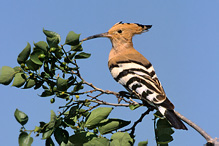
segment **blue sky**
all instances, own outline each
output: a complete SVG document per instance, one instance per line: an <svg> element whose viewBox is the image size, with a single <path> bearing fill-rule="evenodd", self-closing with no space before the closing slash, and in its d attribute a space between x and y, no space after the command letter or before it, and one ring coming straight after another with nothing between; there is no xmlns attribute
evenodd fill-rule
<svg viewBox="0 0 219 146"><path fill-rule="evenodd" d="M53 30L61 35L63 44L68 32L72 30L77 33L81 33L81 38L95 34L105 32L117 22L122 21L131 23L152 24L153 26L149 32L134 37L134 47L146 57L152 63L169 99L175 104L176 110L196 123L214 138L219 137L218 133L219 129L218 123L219 119L218 115L219 107L218 87L219 77L219 40L219 21L218 17L219 11L219 0L213 0L210 1L202 0L197 1L193 0L175 1L171 0L162 1L164 0L149 1L143 0L133 1L117 0L105 1L98 0L90 1L71 1L43 0L31 1L23 0L17 1L0 1L0 16L1 20L0 27L0 66L17 66L17 56L26 45L27 42L33 43L45 39L42 29ZM40 90L21 90L14 87L0 85L1 99L0 97L1 125L1 129L0 140L2 145L18 145L18 139L20 125L16 121L13 115L16 108L20 109L29 115L29 121L25 128L33 130L40 120L48 122L51 108L58 114L58 106L65 103L61 100L56 100L55 104L50 105L49 98L42 98L37 95L41 93ZM124 90L123 87L116 83L111 76L107 66L108 54L111 48L110 41L105 38L101 38L85 42L83 45L84 50L93 54L89 60L79 62L82 74L87 81L92 83L101 88L116 91ZM203 145L206 141L194 130L188 126L189 131L175 130L174 141L169 144L173 146L198 145ZM154 145L153 118L152 113L137 126L136 133L136 144L140 141L149 140L149 146ZM110 116L113 118L122 118L134 122L146 108L141 108L134 111L126 110L124 107L113 110ZM44 141L39 138L34 138L33 146L44 145ZM104 96L105 100L111 100L111 96Z"/></svg>

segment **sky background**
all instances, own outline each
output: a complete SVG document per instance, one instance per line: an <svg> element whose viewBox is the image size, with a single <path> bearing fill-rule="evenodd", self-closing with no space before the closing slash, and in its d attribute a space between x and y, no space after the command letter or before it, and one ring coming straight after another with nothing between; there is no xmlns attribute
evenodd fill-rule
<svg viewBox="0 0 219 146"><path fill-rule="evenodd" d="M16 60L18 55L29 41L33 47L33 41L37 42L45 39L42 29L52 30L60 34L62 38L62 45L69 31L74 31L81 34L81 38L100 33L105 32L109 29L116 23L120 21L153 25L149 32L134 37L134 47L148 59L152 63L169 99L174 103L176 110L197 124L201 127L214 138L219 136L219 118L218 114L219 108L219 84L219 21L218 17L219 11L219 0L186 0L182 1L166 0L158 0L154 1L144 0L129 1L125 0L113 0L109 1L97 0L90 1L88 0L75 1L41 0L30 1L24 0L14 0L10 1L0 1L0 67L5 66L9 66L14 67L18 65ZM1 132L0 137L1 145L13 146L18 145L18 138L20 126L14 118L14 112L16 108L26 113L29 117L29 121L25 127L32 130L41 121L49 122L51 109L58 113L58 106L66 103L60 99L53 104L49 102L50 98L42 98L37 95L43 90L23 90L13 87L0 85L0 90ZM122 86L115 82L111 76L107 66L108 54L111 48L111 42L105 38L91 40L83 43L83 50L92 54L89 60L82 60L78 62L81 67L81 71L86 81L91 82L98 87L118 92L125 89ZM174 141L170 143L170 146L179 146L192 145L199 146L206 143L204 138L187 125L189 131L175 130L174 136ZM149 140L149 146L155 146L152 116L152 113L137 126L136 132L136 146L139 141ZM123 108L119 108L112 111L109 118L120 118L134 122L147 108L140 108L134 111ZM33 146L44 145L44 141L33 135L34 139ZM110 101L111 96L104 96L105 100Z"/></svg>

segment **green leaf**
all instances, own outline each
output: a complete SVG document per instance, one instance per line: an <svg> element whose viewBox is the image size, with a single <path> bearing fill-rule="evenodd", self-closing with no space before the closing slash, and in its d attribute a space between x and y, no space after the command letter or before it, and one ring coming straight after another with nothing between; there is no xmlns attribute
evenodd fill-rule
<svg viewBox="0 0 219 146"><path fill-rule="evenodd" d="M88 143L83 144L83 146L110 146L110 141L106 138L102 137L98 138L94 137L92 140L87 142Z"/></svg>
<svg viewBox="0 0 219 146"><path fill-rule="evenodd" d="M26 83L24 87L24 89L32 88L36 83L37 82L33 79L29 78Z"/></svg>
<svg viewBox="0 0 219 146"><path fill-rule="evenodd" d="M57 89L60 91L67 91L68 87L68 80L64 79L60 77L58 77L56 85L57 85Z"/></svg>
<svg viewBox="0 0 219 146"><path fill-rule="evenodd" d="M173 137L171 136L174 132L174 131L171 127L171 126L167 120L165 119L159 119L156 124L156 130L155 128L156 134L156 140L158 144L167 144L173 140Z"/></svg>
<svg viewBox="0 0 219 146"><path fill-rule="evenodd" d="M33 142L33 138L25 132L21 132L19 136L19 146L31 146L32 142Z"/></svg>
<svg viewBox="0 0 219 146"><path fill-rule="evenodd" d="M34 43L34 44L36 48L34 49L38 49L44 52L47 52L48 50L48 44L47 43L43 41L38 41L40 42Z"/></svg>
<svg viewBox="0 0 219 146"><path fill-rule="evenodd" d="M111 142L110 146L132 146L134 142L133 140L127 132L116 132L118 133L114 133L111 137L112 142Z"/></svg>
<svg viewBox="0 0 219 146"><path fill-rule="evenodd" d="M18 56L17 61L19 64L24 63L25 63L25 62L28 58L30 54L31 48L31 46L28 42L27 45Z"/></svg>
<svg viewBox="0 0 219 146"><path fill-rule="evenodd" d="M135 105L130 104L129 107L131 110L134 110L138 108L139 107L141 106L139 104Z"/></svg>
<svg viewBox="0 0 219 146"><path fill-rule="evenodd" d="M59 145L60 145L63 141L66 145L68 142L69 135L67 131L60 128L57 128L54 132L54 136L56 140Z"/></svg>
<svg viewBox="0 0 219 146"><path fill-rule="evenodd" d="M138 145L139 146L147 146L148 145L148 141L141 141L143 142L139 142Z"/></svg>
<svg viewBox="0 0 219 146"><path fill-rule="evenodd" d="M53 127L54 127L56 120L56 115L54 111L52 109L51 111L50 122L50 126Z"/></svg>
<svg viewBox="0 0 219 146"><path fill-rule="evenodd" d="M157 134L157 136L161 136L167 134L168 135L172 135L174 132L175 131L171 128L159 128Z"/></svg>
<svg viewBox="0 0 219 146"><path fill-rule="evenodd" d="M47 138L49 139L46 139L46 144L44 145L49 146L55 146L55 145L52 139L51 138Z"/></svg>
<svg viewBox="0 0 219 146"><path fill-rule="evenodd" d="M171 135L165 134L161 136L160 135L157 139L157 143L159 144L163 144L161 145L166 144L167 144L172 141L173 141L173 137Z"/></svg>
<svg viewBox="0 0 219 146"><path fill-rule="evenodd" d="M0 84L7 85L9 85L13 79L15 74L15 70L12 68L8 66L3 66L0 71Z"/></svg>
<svg viewBox="0 0 219 146"><path fill-rule="evenodd" d="M99 122L107 118L110 113L111 112L113 108L105 107L100 107L92 111L90 115L89 116L86 121L85 126L86 127L89 129L93 129L98 123L99 125Z"/></svg>
<svg viewBox="0 0 219 146"><path fill-rule="evenodd" d="M99 131L102 135L105 134L109 133L115 130L119 129L128 125L132 122L130 121L126 121L119 119L106 119L102 121L101 121L98 127Z"/></svg>
<svg viewBox="0 0 219 146"><path fill-rule="evenodd" d="M56 116L56 115L52 109L51 111L50 122L46 124L48 125L46 126L45 127L45 131L42 136L42 139L46 139L50 137L53 133L55 128Z"/></svg>
<svg viewBox="0 0 219 146"><path fill-rule="evenodd" d="M53 133L54 132L54 128L47 128L46 130L42 135L42 139L46 139L50 138L50 137Z"/></svg>
<svg viewBox="0 0 219 146"><path fill-rule="evenodd" d="M60 146L77 146L79 145L75 145L69 141L68 142L66 145L63 141Z"/></svg>
<svg viewBox="0 0 219 146"><path fill-rule="evenodd" d="M38 89L43 85L44 81L36 81L35 87L34 88L35 90Z"/></svg>
<svg viewBox="0 0 219 146"><path fill-rule="evenodd" d="M49 90L44 90L44 92L41 92L43 93L39 96L43 97L47 97L55 94L51 91Z"/></svg>
<svg viewBox="0 0 219 146"><path fill-rule="evenodd" d="M86 110L84 109L80 109L79 112L79 114L82 114L82 116L87 117L90 113Z"/></svg>
<svg viewBox="0 0 219 146"><path fill-rule="evenodd" d="M76 92L80 90L81 89L83 89L83 85L82 87L83 82L80 82L74 86L73 92Z"/></svg>
<svg viewBox="0 0 219 146"><path fill-rule="evenodd" d="M22 68L19 66L17 66L13 68L16 73L23 72Z"/></svg>
<svg viewBox="0 0 219 146"><path fill-rule="evenodd" d="M61 49L57 49L55 52L55 56L59 59L61 59L61 58L64 54L62 50Z"/></svg>
<svg viewBox="0 0 219 146"><path fill-rule="evenodd" d="M46 40L47 38L47 43L48 43L50 48L55 47L53 48L58 48L58 45L61 40L61 38L59 34L55 32L43 29L44 34L47 36Z"/></svg>
<svg viewBox="0 0 219 146"><path fill-rule="evenodd" d="M79 44L75 46L71 46L71 51L77 51L75 52L79 51L82 51L83 49L81 45L82 44Z"/></svg>
<svg viewBox="0 0 219 146"><path fill-rule="evenodd" d="M24 84L26 80L26 74L22 73L16 73L14 79L12 86L19 87L21 87L23 84L24 86Z"/></svg>
<svg viewBox="0 0 219 146"><path fill-rule="evenodd" d="M67 36L65 41L65 45L66 44L70 45L75 46L79 44L79 40L80 34L76 34L74 31L70 31Z"/></svg>
<svg viewBox="0 0 219 146"><path fill-rule="evenodd" d="M61 38L59 34L55 32L47 30L46 31L43 27L43 31L46 36L51 38L56 37L60 38L59 39L60 42L61 40Z"/></svg>
<svg viewBox="0 0 219 146"><path fill-rule="evenodd" d="M16 110L14 114L14 115L16 119L22 126L26 124L28 121L28 116L23 112L17 109Z"/></svg>
<svg viewBox="0 0 219 146"><path fill-rule="evenodd" d="M73 128L75 125L75 123L72 118L66 118L65 120L65 124L70 127ZM78 129L78 128L77 127L77 129Z"/></svg>
<svg viewBox="0 0 219 146"><path fill-rule="evenodd" d="M39 65L35 63L31 60L30 59L26 61L26 64L29 69L33 71L35 71L39 69L41 65Z"/></svg>
<svg viewBox="0 0 219 146"><path fill-rule="evenodd" d="M69 137L69 141L76 146L80 146L87 142L91 140L95 137L97 137L94 133L90 132L80 131L79 132L75 132L75 134Z"/></svg>
<svg viewBox="0 0 219 146"><path fill-rule="evenodd" d="M66 117L71 118L77 115L79 109L78 108L80 107L76 106L72 106L69 111L68 114L68 116Z"/></svg>
<svg viewBox="0 0 219 146"><path fill-rule="evenodd" d="M90 57L91 55L91 54L83 52L80 53L75 56L75 59L85 59Z"/></svg>
<svg viewBox="0 0 219 146"><path fill-rule="evenodd" d="M42 59L39 58L42 53L43 55L43 51L41 50L34 50L32 54L31 52L30 59L33 63L39 65L40 67L43 63Z"/></svg>
<svg viewBox="0 0 219 146"><path fill-rule="evenodd" d="M48 43L50 48L54 48L52 49L51 50L53 53L56 49L55 48L58 48L58 45L60 41L58 37L51 37L53 38L47 37L46 40L47 38L47 43Z"/></svg>

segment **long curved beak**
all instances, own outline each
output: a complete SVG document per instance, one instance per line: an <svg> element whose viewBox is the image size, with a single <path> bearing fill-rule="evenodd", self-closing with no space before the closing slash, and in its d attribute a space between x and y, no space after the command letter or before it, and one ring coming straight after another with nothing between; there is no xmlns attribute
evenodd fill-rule
<svg viewBox="0 0 219 146"><path fill-rule="evenodd" d="M108 34L110 33L106 32L104 33L98 34L91 36L88 37L81 40L81 42L92 39L102 37L108 37L112 36Z"/></svg>

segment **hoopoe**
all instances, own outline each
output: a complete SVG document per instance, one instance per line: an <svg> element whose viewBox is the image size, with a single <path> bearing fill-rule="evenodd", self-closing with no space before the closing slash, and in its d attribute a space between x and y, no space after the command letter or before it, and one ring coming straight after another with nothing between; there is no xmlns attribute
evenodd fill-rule
<svg viewBox="0 0 219 146"><path fill-rule="evenodd" d="M166 95L162 86L155 73L155 71L151 63L141 54L136 50L133 47L132 37L136 34L140 34L149 30L153 25L143 25L136 23L125 23L119 22L114 25L108 32L95 35L86 38L81 41L83 41L95 38L102 37L106 37L110 39L112 44L112 48L109 55L108 64L109 69L114 79L122 85L131 93L135 93L138 99L140 99L144 102L146 102L152 106L160 112L169 122L174 128L187 130L187 128L182 122L179 117L175 114L174 110L174 106L169 100Z"/></svg>

